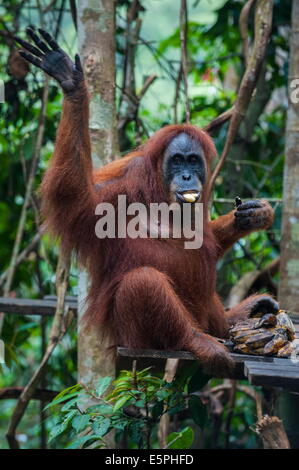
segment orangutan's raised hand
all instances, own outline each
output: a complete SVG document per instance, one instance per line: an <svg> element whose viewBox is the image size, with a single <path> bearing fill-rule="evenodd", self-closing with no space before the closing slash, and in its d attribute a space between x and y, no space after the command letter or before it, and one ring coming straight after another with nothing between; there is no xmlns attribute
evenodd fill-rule
<svg viewBox="0 0 299 470"><path fill-rule="evenodd" d="M64 92L69 93L75 91L84 79L83 71L80 60L79 55L75 55L75 64L70 58L59 46L49 33L41 29L38 29L40 37L31 26L26 29L27 34L35 45L33 45L16 36L15 39L25 50L19 52L24 59L36 66L58 81Z"/></svg>

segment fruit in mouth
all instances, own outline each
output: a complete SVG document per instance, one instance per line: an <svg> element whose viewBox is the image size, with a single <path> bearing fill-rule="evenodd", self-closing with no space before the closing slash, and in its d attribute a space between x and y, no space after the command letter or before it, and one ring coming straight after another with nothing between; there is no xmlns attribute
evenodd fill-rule
<svg viewBox="0 0 299 470"><path fill-rule="evenodd" d="M185 192L177 193L177 195L178 199L183 202L187 202L192 203L196 202L199 198L200 197L200 193L196 191L183 191Z"/></svg>

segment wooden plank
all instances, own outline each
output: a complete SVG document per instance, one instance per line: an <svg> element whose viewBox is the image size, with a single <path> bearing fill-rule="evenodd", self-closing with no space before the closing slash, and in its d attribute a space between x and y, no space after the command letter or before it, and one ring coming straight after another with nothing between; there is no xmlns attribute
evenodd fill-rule
<svg viewBox="0 0 299 470"><path fill-rule="evenodd" d="M155 371L163 371L165 366L165 362L168 358L179 359L182 366L187 368L189 361L196 361L195 355L187 351L154 350L152 349L131 349L122 347L118 347L117 352L122 368L131 368L133 359L136 359L138 364L138 368L143 368L151 366L155 367ZM243 370L244 356L237 354L232 355L236 360L236 366L229 376L225 375L217 376L217 378L229 378L241 380L246 379Z"/></svg>
<svg viewBox="0 0 299 470"><path fill-rule="evenodd" d="M298 378L287 377L283 378L276 377L271 375L267 376L263 374L255 374L249 378L249 382L251 385L258 386L274 388L286 389L295 392L299 392L299 382Z"/></svg>
<svg viewBox="0 0 299 470"><path fill-rule="evenodd" d="M281 377L290 377L299 378L299 367L292 364L288 365L281 366L273 364L259 363L245 362L244 365L244 369L246 376L251 375L254 373L259 374L263 374L267 375L272 374L272 376Z"/></svg>
<svg viewBox="0 0 299 470"><path fill-rule="evenodd" d="M66 302L70 302L75 303L77 302L77 298L78 297L74 296L67 295L65 298ZM42 298L45 300L50 300L55 301L57 300L57 296L55 295L46 295Z"/></svg>
<svg viewBox="0 0 299 470"><path fill-rule="evenodd" d="M136 358L146 358L163 359L174 358L188 360L196 360L192 353L185 351L174 351L164 350L142 349L131 349L122 347L118 347L117 350L118 355L127 357Z"/></svg>
<svg viewBox="0 0 299 470"><path fill-rule="evenodd" d="M244 366L244 372L247 377L249 381L252 385L275 387L286 389L293 391L299 391L299 368L298 364L294 364L292 363L284 366L272 364L264 364L247 361ZM286 360L290 363L292 361Z"/></svg>
<svg viewBox="0 0 299 470"><path fill-rule="evenodd" d="M48 316L54 315L56 307L56 300L27 299L21 298L14 298L0 297L0 311L9 314L35 315ZM77 302L70 301L72 302L67 302L67 304L76 314L77 310Z"/></svg>
<svg viewBox="0 0 299 470"><path fill-rule="evenodd" d="M290 359L286 358L282 358L266 356L262 356L244 355L232 353L231 356L237 361L242 361L242 357L243 358L243 362L249 362L271 364L276 365L282 367L284 367L288 365L292 365L294 364Z"/></svg>
<svg viewBox="0 0 299 470"><path fill-rule="evenodd" d="M247 378L254 381L254 385L264 385L284 387L282 381L288 378L285 387L292 390L297 389L296 380L299 382L299 376L290 380L290 374L295 375L299 369L299 365L294 365L290 359L286 359L274 357L255 356L230 353L235 362L236 366L229 378L242 380ZM119 347L117 350L119 357L123 358L138 359L143 368L143 362L146 361L146 366L155 364L159 361L164 361L169 358L178 359L182 361L191 361L196 359L190 352L184 351L164 351L148 349L144 350ZM249 368L257 373L251 378L248 368ZM265 382L263 382L263 372L265 372ZM217 378L224 378L224 376L217 376ZM247 363L246 372L244 369ZM285 371L283 376L283 372L278 371ZM271 380L271 374L273 377Z"/></svg>
<svg viewBox="0 0 299 470"><path fill-rule="evenodd" d="M140 358L144 357L148 358L165 359L171 358L176 359L192 360L196 360L195 356L191 353L187 351L175 351L165 350L143 349L131 349L122 347L118 347L117 350L118 355L121 356L136 358L140 357ZM231 357L238 363L243 363L246 361L274 363L282 366L287 364L291 360L287 359L273 357L257 356L247 355L243 354L231 353Z"/></svg>
<svg viewBox="0 0 299 470"><path fill-rule="evenodd" d="M248 361L250 362L259 363L276 364L282 366L286 365L291 360L284 358L270 357L258 355L259 356L241 354L233 353L231 353L232 358L237 362L244 362L244 363Z"/></svg>

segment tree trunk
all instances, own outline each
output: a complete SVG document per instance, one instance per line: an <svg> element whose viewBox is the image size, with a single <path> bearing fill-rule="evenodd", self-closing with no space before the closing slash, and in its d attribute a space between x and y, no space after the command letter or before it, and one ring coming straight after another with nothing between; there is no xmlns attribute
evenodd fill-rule
<svg viewBox="0 0 299 470"><path fill-rule="evenodd" d="M290 43L289 78L289 84L288 88L289 96L289 104L287 116L285 156L283 196L283 209L282 228L281 251L280 273L279 298L282 308L299 313L299 160L298 156L299 144L299 103L295 103L290 99L291 93L291 81L295 78L299 78L299 51L298 47L299 35L299 0L293 0L292 21L292 29Z"/></svg>
<svg viewBox="0 0 299 470"><path fill-rule="evenodd" d="M115 131L116 127L115 90L115 0L103 0L94 2L93 0L78 0L78 42L80 54L83 60L85 75L88 83L90 94L90 132L92 144L93 160L95 167L99 167L115 158L118 153L117 135Z"/></svg>
<svg viewBox="0 0 299 470"><path fill-rule="evenodd" d="M289 81L288 88L289 100L289 104L287 116L285 158L284 174L283 207L281 253L279 295L280 307L290 311L299 313L299 160L298 156L299 142L299 103L292 102L291 97L292 90L291 85L292 80L299 77L299 51L298 47L299 35L299 0L293 0L292 15L292 28L290 40ZM286 392L280 396L278 403L278 407L280 415L283 420L292 448L299 448L299 433L298 429L299 415L299 406L298 396L293 394L287 394Z"/></svg>
<svg viewBox="0 0 299 470"><path fill-rule="evenodd" d="M88 83L90 94L90 131L92 147L93 166L98 167L112 160L118 154L116 133L115 82L115 2L111 0L94 1L90 0L78 0L78 41L80 54L83 61L85 74ZM100 332L95 329L87 329L80 321L85 310L85 300L88 287L88 279L86 273L81 272L79 282L78 337L78 372L79 380L89 386L94 386L101 376L115 376L115 366L113 358L107 354L107 347L111 345L107 337L103 343L100 339Z"/></svg>

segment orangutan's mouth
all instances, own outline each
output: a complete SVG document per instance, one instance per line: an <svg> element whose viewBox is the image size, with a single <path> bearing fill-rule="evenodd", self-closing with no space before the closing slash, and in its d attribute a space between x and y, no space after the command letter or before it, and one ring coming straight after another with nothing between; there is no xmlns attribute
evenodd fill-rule
<svg viewBox="0 0 299 470"><path fill-rule="evenodd" d="M186 191L180 192L176 192L176 196L179 202L190 203L194 203L198 201L200 197L200 192L193 190L188 190Z"/></svg>

